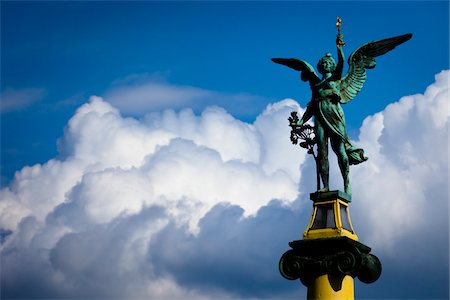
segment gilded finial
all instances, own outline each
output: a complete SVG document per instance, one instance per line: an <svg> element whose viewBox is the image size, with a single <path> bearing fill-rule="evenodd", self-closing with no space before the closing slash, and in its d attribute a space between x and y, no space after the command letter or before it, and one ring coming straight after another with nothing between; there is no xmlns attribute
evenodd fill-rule
<svg viewBox="0 0 450 300"><path fill-rule="evenodd" d="M338 31L337 44L339 46L345 46L345 42L342 40L341 29L342 17L341 19L338 15L337 18L336 27Z"/></svg>
<svg viewBox="0 0 450 300"><path fill-rule="evenodd" d="M336 26L338 30L338 32L339 34L341 30L341 26L342 20L338 15L337 17L337 21Z"/></svg>

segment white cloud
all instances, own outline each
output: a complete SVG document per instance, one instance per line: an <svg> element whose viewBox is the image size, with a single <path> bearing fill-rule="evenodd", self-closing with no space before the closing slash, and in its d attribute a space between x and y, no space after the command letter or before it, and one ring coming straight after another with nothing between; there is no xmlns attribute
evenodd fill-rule
<svg viewBox="0 0 450 300"><path fill-rule="evenodd" d="M46 92L44 89L31 88L19 89L14 89L8 88L10 89L5 89L2 93L0 97L0 112L4 113L23 109L40 100L45 96Z"/></svg>
<svg viewBox="0 0 450 300"><path fill-rule="evenodd" d="M125 275L133 280L126 280L115 293L125 295L133 290L137 298L149 293L153 295L162 292L156 283L161 281L166 285L177 285L171 277L151 276L151 264L146 261L149 240L170 222L174 222L179 226L188 226L190 233L198 234L198 222L216 203L229 202L245 208L245 216L252 215L274 198L289 202L296 200L299 171L293 171L292 164L297 168L303 159L286 139L276 147L269 147L270 131L286 123L285 116L292 109L299 109L295 102L289 101L265 112L254 125L239 121L217 106L208 108L198 117L189 109L176 113L169 110L148 115L141 121L131 118L124 118L118 110L98 97L92 97L88 103L80 107L67 125L64 136L59 142L60 156L43 164L24 168L17 172L14 180L10 186L1 190L1 228L14 231L2 246L4 253L17 246L30 251L16 253L20 257L24 256L38 265L45 264L49 280L41 283L44 295L57 281L63 293L81 296L112 295L96 285L97 277L105 277L106 284L116 285ZM276 165L265 157L274 158L278 152L293 154L293 160ZM127 225L123 245L133 244L133 248L122 246L108 248L122 234L116 230ZM134 225L133 221L147 216L145 212L159 207L160 214L152 215L149 220ZM135 267L141 265L146 268L143 272L150 272L147 279L137 278ZM116 277L97 269L103 263L115 269ZM179 293L200 296L194 289L178 286ZM3 282L12 288L21 281L12 275ZM4 269L20 277L20 270L13 270L14 263L5 263ZM84 286L86 292L74 291L74 285ZM131 273L122 273L122 268L132 268ZM110 256L103 257L104 251L113 251ZM219 289L206 294L217 293L226 297ZM89 254L93 260L82 261ZM163 292L164 297L169 297L171 293ZM98 247L90 248L94 242ZM140 281L139 288L134 285Z"/></svg>
<svg viewBox="0 0 450 300"><path fill-rule="evenodd" d="M448 209L442 210L448 204L448 128L449 112L448 108L449 90L448 86L449 72L444 71L436 76L436 82L426 89L425 93L403 97L400 101L389 105L384 111L366 119L362 127L359 142L367 151L370 158L366 163L354 168L352 176L355 196L354 206L356 213L363 228L362 233L373 244L383 248L389 246L391 250L395 245L395 241L414 232L425 234L433 222L441 226L448 218Z"/></svg>
<svg viewBox="0 0 450 300"><path fill-rule="evenodd" d="M120 111L98 97L92 97L90 102L80 107L69 122L59 143L60 156L44 164L24 168L16 173L14 181L0 192L0 228L13 230L1 245L2 273L2 296L29 298L109 298L196 299L286 297L300 297L305 291L297 284L283 280L276 269L279 257L287 248L287 242L300 237L308 219L311 205L307 197L316 176L312 161L300 147L291 145L286 118L292 110L303 111L295 101L288 99L269 105L252 125L238 120L221 108L211 106L197 116L189 108L176 113L170 110L148 114L141 120L123 117ZM445 238L428 234L431 228L448 232L448 113L447 104L449 71L437 75L435 83L422 95L407 96L365 120L357 144L365 148L370 160L351 169L354 197L351 209L354 225L361 240L373 247L374 252L402 267L396 255L407 246L412 249L404 256L422 259L424 250L435 254L431 262L437 271L449 253L431 248L433 244L445 245ZM420 245L416 236L425 237L426 243ZM436 283L429 281L420 283L428 287Z"/></svg>
<svg viewBox="0 0 450 300"><path fill-rule="evenodd" d="M298 164L303 161L307 155L305 151L299 151L299 147L280 147L280 145L285 145L289 141L290 129L287 125L287 119L291 111L297 111L300 116L305 112L293 99L287 99L273 104L269 104L265 110L256 120L254 125L261 134L262 146L261 160L263 169L270 173L279 170L287 173L292 178L299 178L301 174ZM274 114L281 115L286 119L285 123L270 116Z"/></svg>

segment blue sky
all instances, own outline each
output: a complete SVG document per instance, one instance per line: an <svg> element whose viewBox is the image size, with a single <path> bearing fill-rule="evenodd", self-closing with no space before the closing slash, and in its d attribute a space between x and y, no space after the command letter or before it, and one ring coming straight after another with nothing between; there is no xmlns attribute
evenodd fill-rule
<svg viewBox="0 0 450 300"><path fill-rule="evenodd" d="M306 225L311 204L306 197L314 186L314 168L303 152L289 144L287 119L290 110L304 108L310 97L308 84L300 81L297 72L271 62L271 57L297 57L314 65L327 51L335 54L336 16L342 17L346 57L363 43L411 32L414 38L378 59L376 68L368 71L366 84L355 100L343 107L351 139L364 146L371 160L352 171L355 198L353 220L362 241L367 242L382 259L385 272L379 282L369 286L358 283L356 294L362 298L448 298L448 156L448 133L443 124L448 124L448 77L449 61L449 1L314 1L233 1L164 2L150 1L1 1L1 182L0 203L4 274L13 274L2 281L3 296L23 298L137 297L168 298L233 298L302 297L306 292L300 284L283 280L275 267L279 256ZM443 227L443 238L430 233L423 228ZM15 268L15 261L32 261L26 268ZM205 275L211 266L216 266L216 276ZM177 258L180 251L186 254L187 262ZM426 208L427 218L418 213ZM410 252L401 259L396 254ZM431 209L424 204L436 202ZM380 191L387 193L380 201ZM137 246L130 250L123 244Z"/></svg>
<svg viewBox="0 0 450 300"><path fill-rule="evenodd" d="M350 133L354 136L366 116L378 111L401 96L420 92L433 81L433 75L448 67L448 15L447 2L283 2L97 2L67 1L36 2L2 1L2 49L1 86L3 93L9 89L18 92L29 88L36 92L28 97L29 105L18 107L2 114L2 179L10 180L14 171L25 165L45 161L56 154L55 140L62 136L62 129L79 104L85 102L90 95L102 95L110 89L113 83L132 75L158 76L173 85L191 86L224 93L245 93L256 96L250 103L228 102L219 104L238 118L250 121L270 102L290 97L304 104L309 98L307 84L301 83L294 72L269 62L271 57L298 57L314 64L326 51L335 54L334 43L336 14L343 18L343 31L347 45L345 49L347 56L364 42L411 32L415 35L413 39L379 60L378 67L369 73L367 83L358 100L348 105L346 117ZM193 104L197 112L203 110L205 103Z"/></svg>

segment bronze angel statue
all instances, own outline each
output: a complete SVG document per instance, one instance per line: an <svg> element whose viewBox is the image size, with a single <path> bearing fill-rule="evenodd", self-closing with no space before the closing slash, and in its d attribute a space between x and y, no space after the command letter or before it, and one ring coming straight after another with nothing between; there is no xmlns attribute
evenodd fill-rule
<svg viewBox="0 0 450 300"><path fill-rule="evenodd" d="M317 68L322 78L317 75L312 66L303 60L292 58L272 58L273 62L287 66L300 72L301 81L309 81L312 96L302 117L290 126L299 130L314 115L314 128L317 145L317 165L319 176L322 181L323 187L317 191L321 192L329 190L328 142L330 141L331 147L337 156L339 166L343 179L345 193L351 196L351 186L349 180L349 165L356 165L367 160L362 149L353 146L346 131L344 113L340 104L345 104L352 100L362 88L366 80L366 69L373 69L376 64L375 58L389 52L397 46L407 41L412 37L411 33L367 43L356 49L348 58L348 71L346 75L342 76L344 66L343 39L339 26L336 41L338 59L336 63L329 52L318 61Z"/></svg>

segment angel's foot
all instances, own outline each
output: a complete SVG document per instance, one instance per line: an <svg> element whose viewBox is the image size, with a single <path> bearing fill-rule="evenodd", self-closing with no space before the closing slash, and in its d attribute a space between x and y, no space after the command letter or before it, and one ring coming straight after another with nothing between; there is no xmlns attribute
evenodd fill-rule
<svg viewBox="0 0 450 300"><path fill-rule="evenodd" d="M317 192L320 192L318 193L323 192L328 192L329 191L329 187L325 187L323 188L318 190Z"/></svg>
<svg viewBox="0 0 450 300"><path fill-rule="evenodd" d="M347 194L351 196L352 194L352 190L350 184L346 186L345 186L344 190L346 194Z"/></svg>

